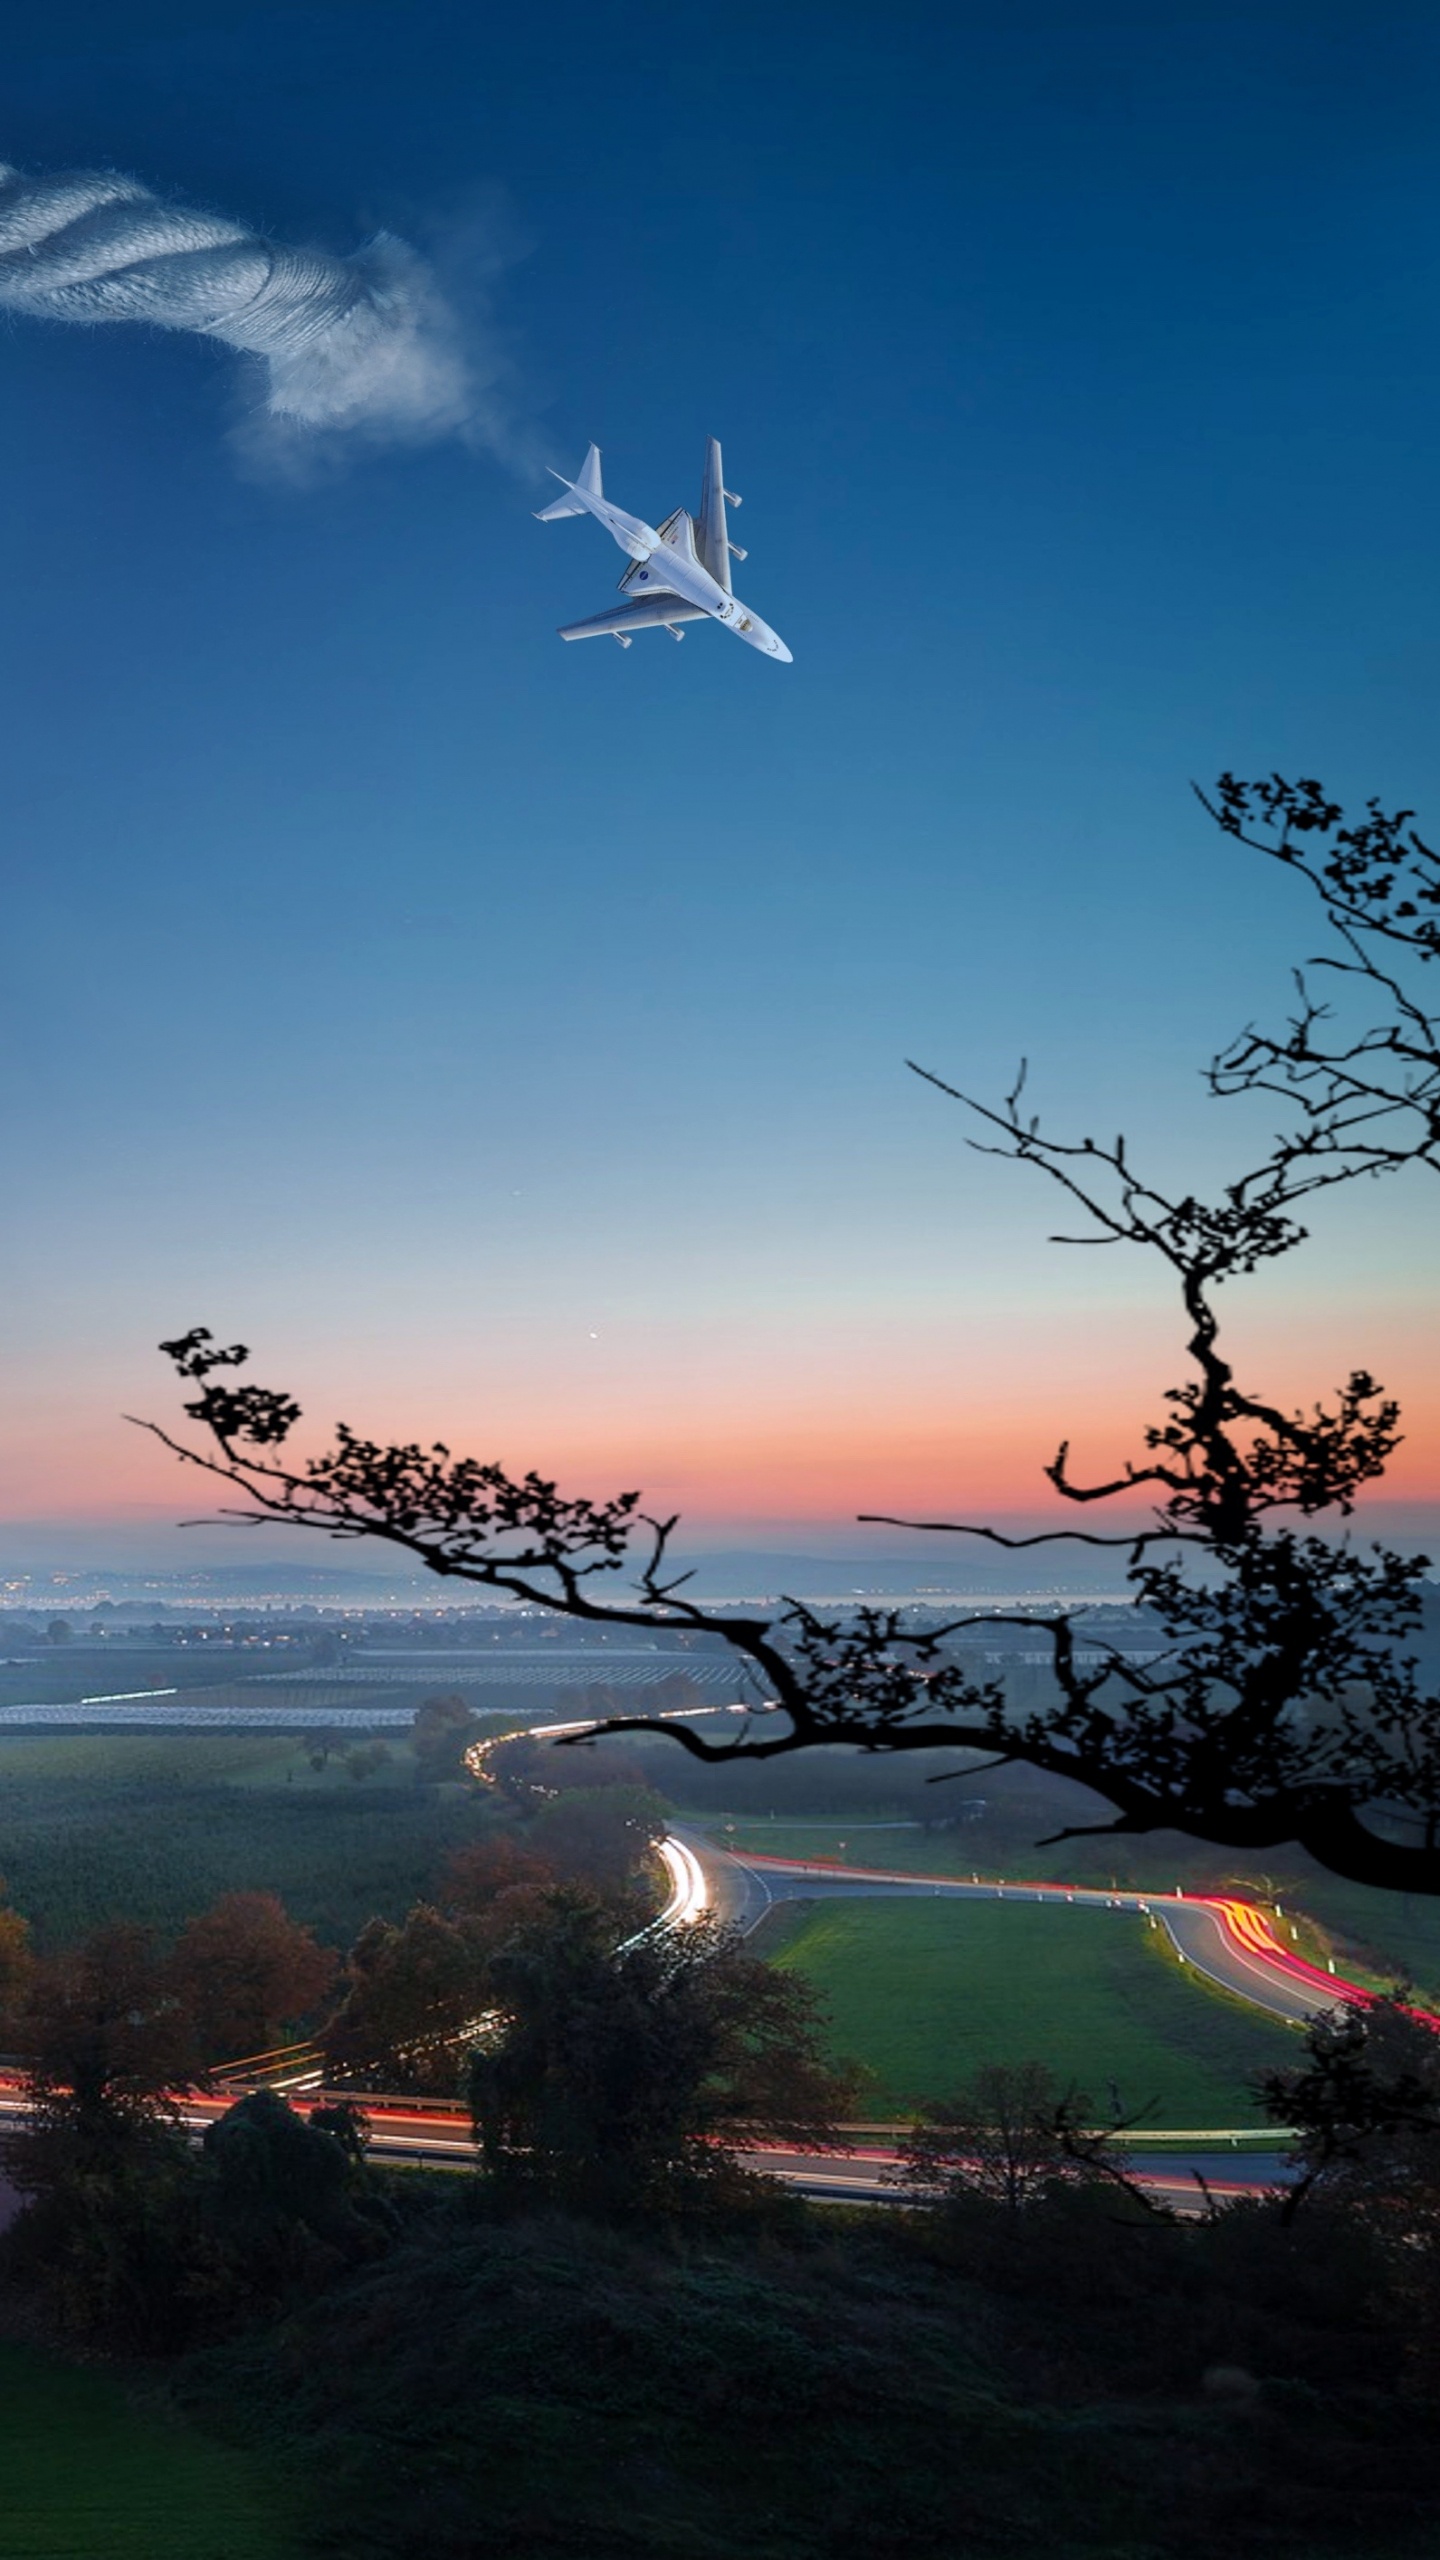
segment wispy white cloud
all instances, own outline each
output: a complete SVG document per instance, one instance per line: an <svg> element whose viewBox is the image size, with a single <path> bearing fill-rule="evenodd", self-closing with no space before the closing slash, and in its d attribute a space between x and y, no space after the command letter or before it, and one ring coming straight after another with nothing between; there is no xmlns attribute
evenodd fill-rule
<svg viewBox="0 0 1440 2560"><path fill-rule="evenodd" d="M431 260L384 231L349 258L276 244L228 219L162 200L137 180L111 172L77 172L36 179L0 163L0 309L80 325L135 323L211 337L253 360L259 389L235 434L247 465L294 473L343 441L420 444L451 436L527 468L527 438L516 425L507 366L486 324L486 296L470 290L457 308ZM473 282L503 262L479 215L451 228L450 246Z"/></svg>

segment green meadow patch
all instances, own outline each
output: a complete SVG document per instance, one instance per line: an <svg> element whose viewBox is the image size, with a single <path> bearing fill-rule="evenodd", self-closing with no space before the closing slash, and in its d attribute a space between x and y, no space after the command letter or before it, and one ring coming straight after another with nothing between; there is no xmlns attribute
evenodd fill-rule
<svg viewBox="0 0 1440 2560"><path fill-rule="evenodd" d="M1257 2072L1296 2060L1294 2035L1184 1975L1141 1916L1091 1906L867 1899L816 1902L775 1918L762 1945L778 1964L803 1973L828 2003L832 2049L860 2060L876 2075L866 2106L901 2110L952 2090L981 2065L1039 2060L1089 2091L1103 2117L1118 2094L1125 2113L1151 2104L1156 2125L1238 2127L1262 2122L1249 2086Z"/></svg>

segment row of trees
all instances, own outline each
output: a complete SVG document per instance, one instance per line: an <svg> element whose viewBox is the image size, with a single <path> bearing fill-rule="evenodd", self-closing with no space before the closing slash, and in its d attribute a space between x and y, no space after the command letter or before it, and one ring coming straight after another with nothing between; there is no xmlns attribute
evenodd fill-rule
<svg viewBox="0 0 1440 2560"><path fill-rule="evenodd" d="M80 2086L97 2072L122 2087L135 2075L186 2086L203 2079L214 2063L262 2054L315 2012L335 1984L340 1960L288 1914L279 1898L269 1892L236 1892L191 1920L169 1948L147 1927L123 1921L112 1922L71 1947L39 1957L22 1915L0 1907L0 2044L21 2056L46 2056L45 2070L61 2082Z"/></svg>
<svg viewBox="0 0 1440 2560"><path fill-rule="evenodd" d="M392 1964L387 2009L375 1991L385 1963L373 1942L352 1965L341 2031L368 2060L377 2048L358 2033L363 2012L416 2086L439 2082L468 2096L487 2196L502 2209L533 2205L645 2218L737 2203L754 2192L736 2150L757 2137L831 2144L856 2084L826 2059L814 1996L711 1924L617 1940L617 1909L590 1892L496 1863L489 1902L468 1914L414 1913L401 1930L416 2009L401 2014ZM266 2089L243 2098L207 2129L198 2151L182 2128L182 2099L204 2080L194 2061L196 2032L142 1934L119 1923L33 1974L16 2026L26 2065L28 2118L6 2143L5 2167L28 2203L9 2248L11 2265L44 2291L61 2321L163 2348L275 2306L383 2247L397 2224L397 2196L367 2171L361 2106L335 2096L304 2118Z"/></svg>
<svg viewBox="0 0 1440 2560"><path fill-rule="evenodd" d="M991 1622L983 1610L917 1632L892 1608L825 1614L796 1599L773 1618L706 1608L671 1557L676 1521L647 1515L636 1491L594 1499L437 1445L381 1445L342 1424L330 1449L298 1462L286 1453L301 1410L290 1393L239 1380L249 1355L197 1328L163 1347L187 1385L199 1443L158 1431L167 1448L244 1498L226 1517L380 1540L436 1572L593 1625L679 1629L728 1643L765 1714L738 1735L626 1716L703 1759L756 1759L823 1744L906 1751L967 1744L1086 1784L1112 1808L1112 1830L1176 1829L1253 1855L1296 1841L1332 1870L1359 1881L1440 1893L1440 1701L1424 1689L1408 1652L1426 1561L1337 1535L1395 1451L1399 1409L1365 1365L1354 1365L1330 1399L1297 1408L1238 1375L1222 1333L1221 1294L1301 1249L1314 1203L1341 1191L1363 1210L1375 1182L1440 1169L1440 1015L1430 1008L1425 972L1440 951L1440 861L1403 810L1348 813L1315 781L1224 777L1202 803L1222 832L1280 866L1315 900L1324 940L1296 978L1295 1008L1279 1028L1249 1026L1210 1062L1214 1095L1264 1097L1278 1127L1212 1200L1140 1168L1124 1138L1051 1137L1027 1106L1024 1074L995 1106L926 1071L929 1084L964 1106L976 1146L1045 1176L1078 1226L1059 1241L1138 1250L1160 1266L1173 1293L1186 1364L1136 1456L1082 1475L1064 1441L1046 1471L1053 1492L1088 1518L1110 1503L1144 1515L1019 1540L985 1523L894 1522L1014 1546L1072 1540L1111 1551L1161 1641L1146 1660L1080 1632L1073 1609L1043 1609L1026 1621L1051 1657L1052 1696L1026 1714L946 1650L949 1637Z"/></svg>
<svg viewBox="0 0 1440 2560"><path fill-rule="evenodd" d="M189 1921L170 1947L148 1928L120 1921L44 1958L35 1956L26 1920L0 1902L0 2050L47 2058L45 2069L58 2083L77 2083L95 2069L124 2085L130 2075L128 2043L136 2046L136 2068L178 2089L203 2084L216 2066L264 2054L306 2027L318 2037L333 2072L373 2087L454 2094L465 2032L486 2002L487 1968L496 1944L533 1914L546 1893L568 1881L592 1895L616 1938L642 1928L655 1899L646 1861L665 1819L661 1799L630 1783L623 1767L601 1765L598 1785L555 1788L532 1779L528 1760L509 1780L513 1800L506 1821L452 1854L437 1879L436 1895L397 1920L375 1918L361 1932L343 1959L292 1918L272 1892L232 1892Z"/></svg>
<svg viewBox="0 0 1440 2560"><path fill-rule="evenodd" d="M1433 2256L1440 2280L1440 2041L1427 2015L1415 2012L1399 1993L1318 2013L1305 2029L1301 2062L1261 2074L1254 2093L1289 2153L1291 2173L1277 2201L1278 2220L1289 2226L1303 2210L1344 2208L1392 2237L1404 2250ZM1091 2095L1034 2063L984 2066L958 2092L923 2108L903 2148L899 2182L928 2203L953 2207L977 2198L1002 2205L1013 2215L1032 2210L1058 2187L1124 2188L1143 2203L1127 2162L1127 2136L1144 2122L1144 2113L1101 2124Z"/></svg>
<svg viewBox="0 0 1440 2560"><path fill-rule="evenodd" d="M194 2143L179 2119L172 2089L152 2086L137 2043L127 2083L62 2085L36 2078L27 2122L6 2138L3 2165L27 2204L4 2242L4 2271L35 2295L58 2326L149 2351L167 2351L316 2291L345 2269L383 2249L398 2223L394 2207L365 2170L363 2124L353 2109L332 2105L303 2118L275 2093L260 2089L237 2102Z"/></svg>
<svg viewBox="0 0 1440 2560"><path fill-rule="evenodd" d="M1154 2239L1157 2224L1174 2221L1137 2189L1123 2159L1124 2133L1096 2132L1088 2099L1061 2087L1039 2066L982 2071L956 2096L925 2111L907 2146L900 2182L930 2210L946 2255L983 2280L1019 2251L1052 2308L1088 2313L1099 2294L1132 2292L1136 2334L1151 2315L1147 2298L1167 2265L1180 2326L1202 2314L1207 2289L1217 2284L1234 2298L1236 2332L1210 2378L1218 2395L1255 2398L1261 2385L1243 2359L1254 2356L1262 2375L1284 2372L1304 2330L1330 2333L1354 2388L1379 2388L1387 2374L1406 2393L1433 2402L1440 2372L1440 2036L1395 1997L1344 2007L1311 2020L1298 2062L1263 2076L1256 2092L1288 2155L1287 2183L1267 2198L1220 2204L1197 2178L1198 2224L1181 2259L1127 2256L1127 2224Z"/></svg>
<svg viewBox="0 0 1440 2560"><path fill-rule="evenodd" d="M3 2165L29 2205L7 2242L11 2269L40 2286L61 2325L102 2330L159 2347L180 2343L218 2307L270 2309L296 2275L322 2276L374 2244L384 2216L377 2199L352 2198L357 2139L349 2111L305 2125L263 2092L229 2113L196 2155L179 2119L185 2095L208 2084L216 2056L260 2052L328 1995L338 1961L268 1893L235 1893L191 1921L169 1949L148 1928L118 1920L54 1954L36 1955L20 1915L0 1910L0 2042L24 2068L28 2114L7 2136Z"/></svg>

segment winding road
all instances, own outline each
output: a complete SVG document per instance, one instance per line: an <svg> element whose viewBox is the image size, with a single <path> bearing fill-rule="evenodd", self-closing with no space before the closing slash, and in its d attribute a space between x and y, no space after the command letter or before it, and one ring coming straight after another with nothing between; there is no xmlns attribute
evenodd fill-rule
<svg viewBox="0 0 1440 2560"><path fill-rule="evenodd" d="M1057 1884L957 1878L728 1851L692 1825L676 1826L658 1844L671 1887L663 1910L648 1927L680 1927L709 1914L748 1933L780 1902L831 1897L939 1897L1056 1903L1144 1916L1166 1929L1183 1960L1238 1995L1292 2024L1341 1998L1367 1996L1357 1987L1303 1963L1277 1940L1270 1916L1248 1903L1221 1898L1111 1893ZM1204 2127L1160 2133L1131 2155L1135 2177L1158 2200L1184 2211L1201 2209L1203 2192L1220 2201L1273 2189L1289 2175L1282 2150L1242 2129ZM896 2203L898 2150L890 2128L854 2126L845 2150L815 2154L773 2144L741 2154L747 2165L819 2201ZM473 2142L462 2109L420 2101L367 2102L371 2148L378 2157L459 2167L474 2160ZM187 2100L182 2117L198 2135L249 2085L280 2087L301 2112L308 2112L320 2077L317 2048L291 2047L252 2073L236 2066L222 2094ZM27 2103L19 2077L0 2076L0 2121L22 2115Z"/></svg>
<svg viewBox="0 0 1440 2560"><path fill-rule="evenodd" d="M1137 2182L1159 2201L1185 2212L1201 2210L1205 2194L1221 2202L1269 2191L1290 2177L1283 2153L1272 2147L1252 2149L1198 2142L1188 2147L1183 2134L1165 2136L1164 2146L1133 2154L1130 2166ZM815 2154L776 2144L739 2153L742 2164L814 2200L858 2204L896 2204L904 2199L895 2178L900 2153L881 2129L856 2128L845 2150ZM459 2169L473 2167L475 2151L463 2109L417 2101L368 2103L369 2150L377 2159ZM186 2101L179 2118L197 2137L234 2102L238 2086L221 2096ZM0 2078L0 2126L25 2118L30 2105L19 2079L6 2074ZM0 2188L0 2229L19 2208L19 2196ZM298 2095L291 2099L300 2114L308 2114L314 2101Z"/></svg>
<svg viewBox="0 0 1440 2560"><path fill-rule="evenodd" d="M1181 1961L1218 1986L1290 2025L1301 2026L1318 2011L1352 1999L1363 2004L1374 1996L1365 1988L1339 1975L1332 1963L1322 1970L1294 1953L1294 1922L1287 1924L1279 1904L1268 1909L1243 1898L1103 1889L1027 1880L970 1878L724 1850L694 1825L674 1824L659 1845L672 1894L657 1925L674 1926L708 1911L748 1935L778 1901L843 1896L940 1897L1059 1904L1140 1916L1165 1931ZM511 1740L552 1741L598 1730L593 1718L516 1729L471 1747L465 1758L478 1780L490 1783L486 1762ZM738 1711L735 1706L677 1709L659 1721L690 1721ZM1287 1946L1276 1926L1290 1926L1293 1944Z"/></svg>
<svg viewBox="0 0 1440 2560"><path fill-rule="evenodd" d="M1060 1905L1137 1915L1165 1931L1182 1961L1220 1987L1289 2024L1300 2025L1317 2011L1351 1999L1363 2002L1372 1995L1336 1972L1306 1963L1276 1933L1284 1914L1235 1897L1104 1890L1056 1883L956 1877L723 1850L694 1827L676 1825L669 1839L692 1856L705 1879L706 1909L748 1934L778 1902L838 1897L943 1898Z"/></svg>

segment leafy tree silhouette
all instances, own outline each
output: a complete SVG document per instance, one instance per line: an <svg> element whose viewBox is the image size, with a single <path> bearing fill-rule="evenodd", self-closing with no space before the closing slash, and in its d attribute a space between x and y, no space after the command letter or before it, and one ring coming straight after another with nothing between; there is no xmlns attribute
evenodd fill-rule
<svg viewBox="0 0 1440 2560"><path fill-rule="evenodd" d="M477 2145L490 2177L522 2195L601 2213L701 2201L707 2187L733 2193L750 2188L735 2148L760 2139L827 2148L839 2145L838 2121L857 2093L854 2069L824 2059L816 1997L796 1976L746 1953L737 1936L707 1919L673 1932L644 1931L616 1948L612 1910L579 1887L561 1886L550 1891L491 1954L487 1980L492 2009L468 2062L468 2088Z"/></svg>
<svg viewBox="0 0 1440 2560"><path fill-rule="evenodd" d="M996 1108L917 1068L980 1124L970 1144L1045 1174L1085 1223L1063 1243L1137 1246L1161 1261L1175 1289L1189 1369L1144 1437L1144 1455L1090 1482L1075 1475L1067 1442L1046 1471L1057 1494L1080 1508L1144 1496L1152 1507L1142 1528L1065 1528L1021 1539L981 1523L866 1519L1020 1548L1074 1542L1119 1552L1134 1604L1161 1638L1146 1660L1088 1627L1083 1609L1057 1606L1018 1620L1049 1647L1053 1700L1022 1716L954 1655L953 1638L998 1622L983 1608L917 1630L900 1607L825 1613L795 1598L770 1617L707 1608L671 1559L676 1520L646 1514L635 1491L596 1501L435 1446L377 1444L340 1425L330 1451L295 1465L283 1454L300 1409L289 1394L231 1380L249 1356L199 1328L162 1347L196 1392L184 1409L209 1437L198 1447L147 1424L176 1455L240 1490L247 1507L221 1516L386 1540L433 1570L593 1624L676 1628L723 1639L763 1703L722 1736L641 1713L609 1718L609 1730L663 1731L701 1760L755 1759L833 1743L894 1752L962 1745L1080 1782L1107 1801L1112 1819L1065 1829L1142 1833L1165 1827L1250 1854L1295 1841L1335 1873L1369 1884L1440 1893L1440 1700L1424 1692L1404 1641L1418 1626L1427 1560L1333 1534L1398 1445L1398 1409L1367 1370L1355 1369L1329 1402L1294 1411L1242 1384L1223 1346L1218 1292L1298 1250L1305 1202L1340 1186L1440 1163L1440 1018L1421 1002L1422 972L1440 952L1440 861L1409 821L1372 803L1354 825L1315 781L1244 783L1227 774L1202 802L1221 829L1302 876L1315 894L1330 941L1297 975L1298 1010L1278 1034L1250 1026L1209 1065L1216 1096L1262 1092L1283 1102L1287 1120L1258 1160L1209 1204L1148 1180L1123 1140L1052 1139L1023 1107L1025 1074Z"/></svg>

